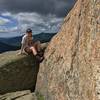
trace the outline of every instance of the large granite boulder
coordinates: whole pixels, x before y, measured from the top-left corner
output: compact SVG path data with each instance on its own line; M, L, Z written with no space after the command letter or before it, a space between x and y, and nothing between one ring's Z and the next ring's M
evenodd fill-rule
M100 65L100 0L77 0L77 1L74 7L68 15L64 20L64 22L60 31L51 41L45 53L45 59L41 65L40 68L37 81L36 89L40 94L44 96L45 100L96 100L96 87L95 89L96 83L96 71L95 71L98 66L99 69Z
M1 54L0 55L0 94L4 94L5 93L17 91L30 89L33 90L34 90L36 82L37 75L39 67L39 63L36 60L32 55L17 55L18 53L18 51L10 51L12 52L8 52Z

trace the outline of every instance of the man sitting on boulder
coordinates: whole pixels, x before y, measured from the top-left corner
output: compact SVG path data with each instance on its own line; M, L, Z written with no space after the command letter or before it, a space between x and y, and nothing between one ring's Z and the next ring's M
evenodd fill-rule
M28 53L26 54L31 54L31 53L35 56L37 60L41 62L43 60L43 56L39 55L38 53L40 50L40 41L35 42L33 41L32 30L31 29L27 29L26 32L26 33L22 38L22 43L21 41L22 46L21 44L21 50L19 54Z

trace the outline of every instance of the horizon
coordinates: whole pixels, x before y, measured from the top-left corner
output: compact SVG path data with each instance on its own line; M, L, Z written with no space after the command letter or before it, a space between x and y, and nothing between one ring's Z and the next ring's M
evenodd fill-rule
M4 35L1 37L0 35L0 39L4 39L3 38L5 39L10 38L22 37L25 33L19 35L13 34L15 35L7 35L9 36ZM57 34L57 32L53 33L46 32L48 33L44 32L40 32L42 33L33 33L32 35L34 36L44 34L51 34L52 35L53 34Z

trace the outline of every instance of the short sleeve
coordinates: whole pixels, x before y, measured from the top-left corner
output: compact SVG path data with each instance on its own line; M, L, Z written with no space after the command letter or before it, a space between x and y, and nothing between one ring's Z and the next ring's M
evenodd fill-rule
M24 44L26 43L26 37L25 34L22 38L22 39L21 43Z

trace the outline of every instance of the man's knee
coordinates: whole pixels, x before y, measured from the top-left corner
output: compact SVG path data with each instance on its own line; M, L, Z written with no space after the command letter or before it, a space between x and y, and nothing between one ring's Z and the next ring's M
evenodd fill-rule
M35 49L33 46L29 48L32 50Z

